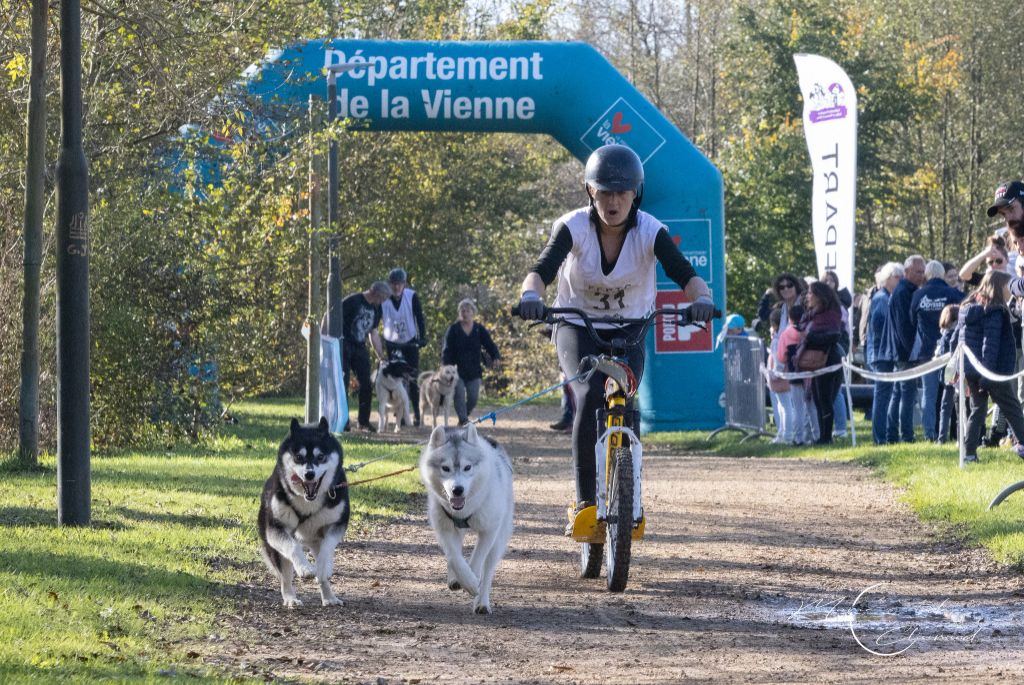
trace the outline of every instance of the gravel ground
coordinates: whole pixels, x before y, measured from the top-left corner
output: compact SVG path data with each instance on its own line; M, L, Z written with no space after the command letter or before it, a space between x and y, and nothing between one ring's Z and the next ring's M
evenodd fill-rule
M239 604L207 642L194 648L201 660L240 675L329 682L535 682L539 683L792 682L1021 682L1024 677L1024 577L995 565L983 550L967 548L917 520L890 486L856 465L791 459L743 459L650 451L645 455L644 494L648 519L646 539L634 544L629 586L623 594L608 594L603 581L578 579L578 545L561 535L566 507L573 494L568 436L547 429L557 409L543 406L502 416L496 428L486 428L513 456L516 481L516 526L508 554L497 571L493 593L494 615L474 616L469 595L445 588L445 563L426 524L424 495L413 495L413 513L341 543L333 583L346 606L320 608L314 581L299 582L304 608L285 610L269 573L256 573L262 582L237 589ZM419 428L409 439L424 440L430 431Z

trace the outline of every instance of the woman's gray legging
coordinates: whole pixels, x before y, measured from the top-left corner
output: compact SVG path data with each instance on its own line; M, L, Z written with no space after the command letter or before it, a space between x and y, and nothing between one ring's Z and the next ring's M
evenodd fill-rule
M454 392L454 407L460 424L468 422L468 416L476 407L478 400L481 382L481 378L466 381L460 378L457 383Z
M596 502L596 479L595 444L598 437L597 426L597 410L604 408L604 382L607 377L603 374L595 373L587 384L578 381L571 384L576 405L572 435L572 453L576 467L576 502ZM609 353L609 349L600 349L584 328L566 324L558 324L554 336L560 367L568 379L576 376L580 358L592 354ZM644 355L642 343L627 352L627 361L639 382L644 368ZM627 338L635 335L638 330L637 325L615 331L598 331L600 337L607 341L614 337Z

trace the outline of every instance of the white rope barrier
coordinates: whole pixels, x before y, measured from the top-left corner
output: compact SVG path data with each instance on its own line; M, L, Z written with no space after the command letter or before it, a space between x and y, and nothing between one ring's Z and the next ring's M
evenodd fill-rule
M841 363L813 371L801 372L785 372L769 369L763 364L761 370L765 376L788 380L799 380L811 378L834 372L844 367L868 380L875 380L887 382L896 382L918 378L945 367L951 358L951 354L947 353L915 367L895 372L873 372L856 366L848 361L848 358L844 357Z
M890 372L876 372L858 367L846 361L846 366L853 372L868 380L888 382L895 382L913 379L924 376L939 369L944 368L952 357L951 353L947 353L929 361L905 370Z
M966 353L967 357L980 375L990 380L997 382L1006 382L1016 380L1024 376L1024 370L1012 375L1004 375L996 374L983 366L969 347L963 344L962 350Z
M761 373L767 378L771 377L788 380L801 380L815 377L831 373L843 368L843 363L840 363L813 371L799 372L784 372L768 369L763 363L761 366Z
M903 381L921 377L947 367L952 359L956 363L958 371L958 439L960 455L960 467L964 468L966 455L966 434L967 414L965 386L965 361L969 360L979 375L994 382L1011 382L1024 377L1024 369L1012 375L996 374L984 366L970 348L965 345L959 345L954 352L947 353L912 368L893 372L875 372L860 368L850 363L847 357L843 357L841 363L813 371L801 372L782 372L771 369L762 363L759 371L768 381L772 378L791 380L803 380L831 373L845 368L848 399L849 400L849 376L853 371L867 380L889 382ZM958 350L963 353L953 357Z

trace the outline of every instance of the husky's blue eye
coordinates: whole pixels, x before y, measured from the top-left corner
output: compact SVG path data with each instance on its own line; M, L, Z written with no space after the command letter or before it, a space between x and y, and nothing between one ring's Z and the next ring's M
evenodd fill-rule
M446 466L442 466L441 469L441 471L445 473L449 473L451 471L450 467Z
M471 465L466 465L463 470L466 472L470 471L471 469Z

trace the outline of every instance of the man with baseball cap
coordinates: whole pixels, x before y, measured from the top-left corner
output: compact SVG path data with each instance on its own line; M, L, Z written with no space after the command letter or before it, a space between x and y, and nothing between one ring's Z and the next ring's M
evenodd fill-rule
M1024 182L1014 180L1001 182L996 188L992 205L987 209L987 216L993 217L998 213L1001 217L1013 240L1007 240L1009 248L1016 247L1018 253L1024 245ZM1011 269L1010 273L1015 276L1010 283L1011 294L1018 297L1024 297L1024 278L1016 277L1016 269Z
M996 189L993 204L987 209L987 216L994 217L997 213L1003 218L1009 231L1018 239L1024 238L1024 206L1022 202L1024 198L1024 183L1015 180L1001 182Z
M1005 226L996 230L996 234L1004 238L1009 254L1009 272L1013 275L1017 275L1017 266L1018 256L1024 243L1024 182L1007 180L1000 182L995 191L993 204L988 208L987 213L988 217L994 217L998 214L1004 220Z

